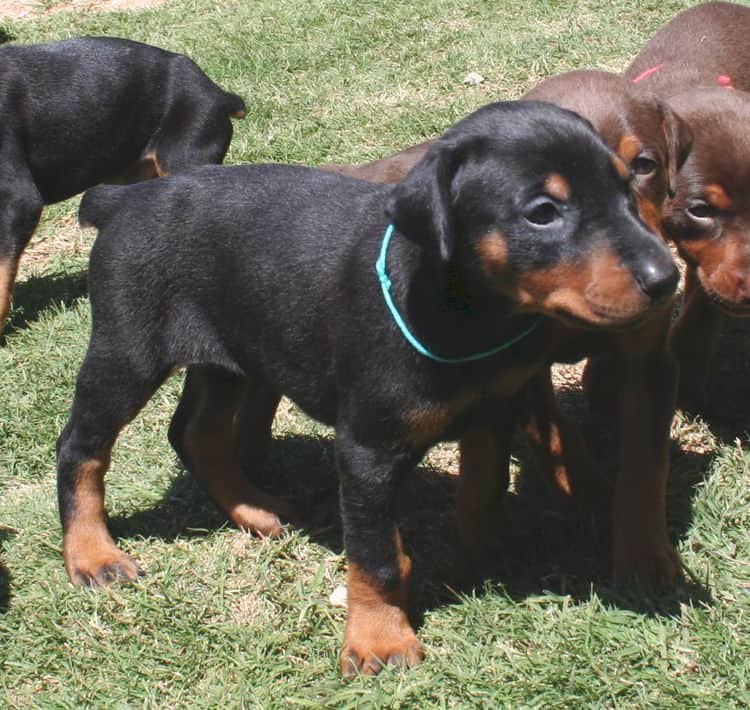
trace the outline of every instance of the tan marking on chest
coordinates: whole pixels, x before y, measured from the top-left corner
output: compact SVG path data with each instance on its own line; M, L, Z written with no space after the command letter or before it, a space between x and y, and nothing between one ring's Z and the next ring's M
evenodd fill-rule
M522 367L509 368L500 373L489 383L488 392L495 396L504 398L513 396L525 385L532 376L536 374L544 362L544 358L540 356L537 361L534 361Z
M483 271L490 277L499 275L508 267L508 252L507 243L504 235L499 230L494 230L482 236L476 243L475 249L479 257Z
M439 440L454 421L479 401L479 396L473 392L465 392L444 403L417 408L406 411L403 418L407 428L407 440L414 446L418 448L428 445Z

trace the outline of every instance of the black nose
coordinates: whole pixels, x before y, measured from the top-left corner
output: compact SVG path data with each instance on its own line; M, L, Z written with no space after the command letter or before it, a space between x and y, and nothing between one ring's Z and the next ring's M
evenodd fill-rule
M638 269L636 278L640 287L651 299L655 303L661 302L674 294L679 281L679 272L671 257L667 259L651 259L641 263Z

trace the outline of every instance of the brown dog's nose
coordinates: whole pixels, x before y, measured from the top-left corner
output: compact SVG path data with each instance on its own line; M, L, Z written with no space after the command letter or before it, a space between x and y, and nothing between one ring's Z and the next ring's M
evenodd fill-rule
M641 263L636 273L636 279L641 289L655 303L661 302L675 293L679 280L679 271L670 256L668 259L649 259Z

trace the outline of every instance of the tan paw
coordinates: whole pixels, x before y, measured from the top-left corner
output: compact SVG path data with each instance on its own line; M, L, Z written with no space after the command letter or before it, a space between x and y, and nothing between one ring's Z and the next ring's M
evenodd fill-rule
M283 512L276 505L274 511L242 503L238 505L231 511L230 516L233 522L240 528L251 532L259 537L278 538L286 535L289 525L283 521L293 518L290 506L286 506Z
M90 587L107 586L116 582L127 582L134 581L144 573L134 559L114 547L89 551L85 554L79 553L70 556L66 560L66 569L73 584L77 586L86 586Z
M379 630L373 629L362 637L356 637L347 630L347 635L341 655L341 672L346 677L353 677L359 674L374 675L380 672L385 666L410 667L418 665L424 659L424 648L410 627L399 634L390 635Z

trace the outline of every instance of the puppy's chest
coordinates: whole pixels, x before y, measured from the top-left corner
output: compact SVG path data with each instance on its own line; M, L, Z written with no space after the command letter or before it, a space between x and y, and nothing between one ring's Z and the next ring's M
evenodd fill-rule
M404 411L402 419L405 430L405 437L410 445L417 449L426 447L443 440L459 439L464 430L475 422L486 420L503 407L513 406L511 400L539 369L541 362L536 362L505 369L501 372L488 377L482 382L458 388L448 396L437 401L425 401Z

